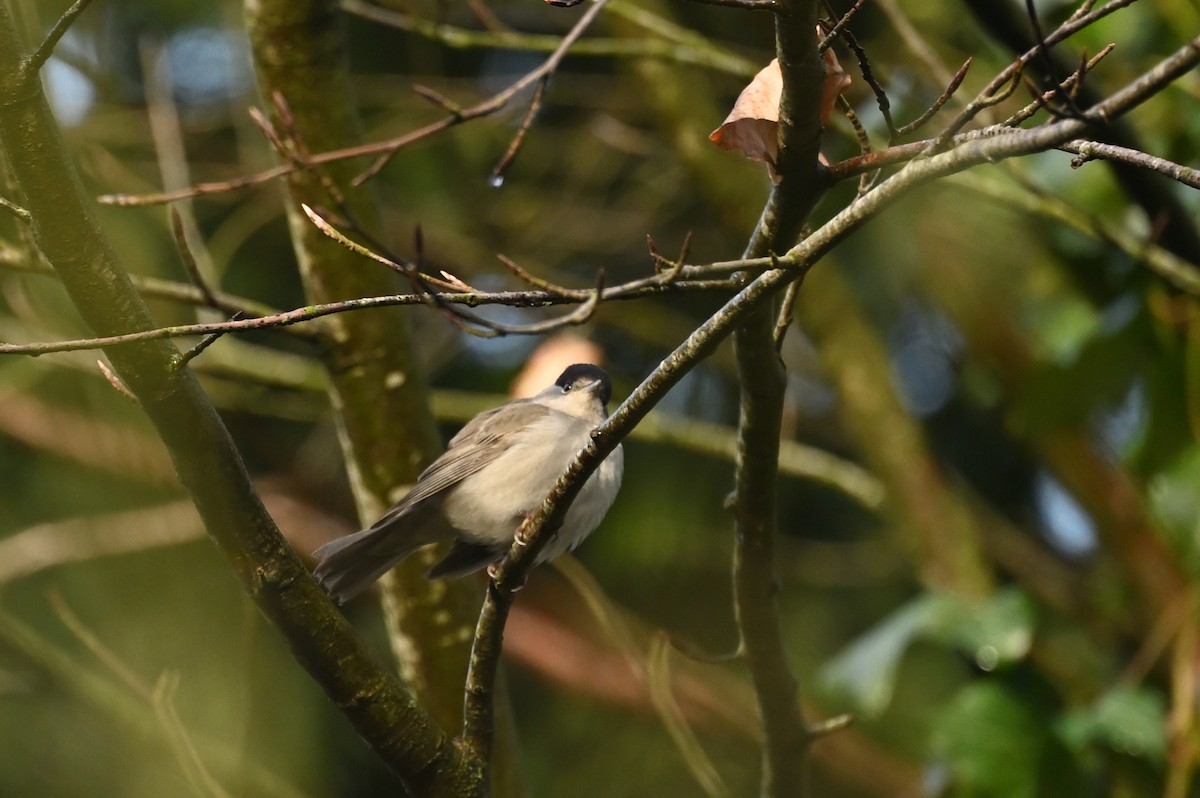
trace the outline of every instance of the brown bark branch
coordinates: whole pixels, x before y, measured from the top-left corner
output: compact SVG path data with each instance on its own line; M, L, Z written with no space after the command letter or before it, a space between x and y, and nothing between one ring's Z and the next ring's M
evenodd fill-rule
M223 550L248 593L290 642L296 657L386 761L414 791L431 795L460 795L468 781L458 753L414 699L376 661L295 556L264 509L224 425L188 369L179 367L179 352L164 342L142 342L111 347L107 353L118 375L135 394L169 450L180 479L193 498L209 532ZM36 75L30 75L7 4L0 4L0 143L31 217L30 229L42 253L55 268L82 317L100 335L117 335L152 327L152 320L92 215Z

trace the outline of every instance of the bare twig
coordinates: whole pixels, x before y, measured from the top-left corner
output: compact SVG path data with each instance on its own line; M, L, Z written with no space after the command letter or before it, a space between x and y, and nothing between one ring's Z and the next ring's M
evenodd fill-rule
M864 80L872 90L889 134L889 141L895 141L899 134L898 133L891 112L890 102L885 91L873 72L868 58L864 50L850 31L844 29L840 35L855 56Z
M586 298L583 293L557 285L535 275L522 267L510 258L502 254L497 254L497 258L506 269L523 282L538 290L572 299L581 300Z
M183 353L180 359L177 363L177 368L183 368L192 360L203 352L220 338L224 336L227 331L218 331L208 335L195 345ZM236 321L236 317L231 320Z
M493 169L489 178L490 184L495 187L500 186L503 182L508 170L516 158L526 138L541 107L544 94L549 78L548 74L537 81L534 90L529 106L505 153Z
M421 84L414 84L412 88L417 95L437 106L454 117L460 117L464 114L462 106L449 99L439 92L432 88Z
M606 6L609 0L595 0L591 7L585 12L561 41L559 45L543 63L507 88L487 100L413 133L393 140L391 146L365 145L361 154L369 154L366 149L382 153L371 166L355 179L355 185L360 184L379 172L400 149L416 140L417 133L427 132L422 137L463 122L497 112L529 86L548 79L556 70L568 51Z
M162 43L144 35L137 43L144 82L144 92L151 137L164 191L183 189L191 183L186 149L178 111L172 91L173 81L169 59L164 57L165 48ZM175 203L170 212L171 229L184 266L191 280L200 290L210 308L215 308L215 293L212 286L217 279L217 271L207 250L191 202ZM205 314L196 320L212 321L211 314Z
M169 210L171 228L182 263L191 280L199 290L204 301L209 307L218 308L219 304L214 292L201 272L185 233L183 219L178 209L173 205Z
M133 207L162 204L208 195L228 192L259 185L292 173L296 168L290 163L276 166L251 175L247 175L227 180L200 183L181 190L134 195L126 194L102 194L97 197L98 203L126 207ZM319 162L330 162L364 154L357 152L347 154L345 149L324 154Z
M1024 67L1028 63L1046 48L1052 47L1077 32L1103 18L1136 2L1136 0L1111 0L1102 7L1083 14L1074 14L1038 44L1019 56L1014 62L995 76L976 98L968 104L938 138L938 149L982 111L1005 97L1010 96ZM1007 90L1000 91L1007 84L1011 87Z
M412 279L424 304L443 312L445 316L465 332L480 337L493 337L507 335L543 334L566 326L582 324L590 318L603 295L603 271L598 276L596 289L584 296L576 295L561 298L576 300L582 298L585 304L567 316L527 325L509 325L485 319L462 308L456 308L441 299L441 295L431 291L423 284L423 277L416 267L398 263L350 239L338 231L307 205L302 205L302 210L322 233L354 252L391 268ZM421 251L419 228L417 251Z
M1046 42L1037 11L1034 4L1034 0L1025 0L1026 11L1033 33L1040 60L1045 64L1046 75L1052 85L1063 85L1057 74L1057 69L1053 58L1050 53L1050 47ZM1076 105L1074 95L1067 95L1063 98L1067 111L1062 115L1076 117L1081 113L1080 108Z
M908 135L918 129L931 119L951 98L960 86L973 62L973 58L969 57L957 71L944 91L930 107L915 120L897 129L896 134L898 138Z
M852 715L848 714L842 714L822 721L811 724L808 728L808 732L811 737L815 739L824 737L847 728L852 724L854 719Z
M803 283L803 278L801 277L793 281L789 286L785 294L776 322L773 335L774 345L776 352L781 352L787 334L793 321L794 307L799 295L799 291Z
M1078 168L1091 159L1101 159L1123 162L1162 174L1176 181L1200 190L1200 170L1182 165L1166 159L1128 148L1094 141L1078 139L1062 144L1059 149L1077 154L1076 158L1072 159L1071 167Z
M229 321L167 326L125 334L43 343L17 344L0 342L0 356L17 354L35 356L60 352L98 349L120 344L217 333L282 328L330 315L372 308L424 304L430 300L428 294L397 294L310 305L270 315ZM662 275L655 275L603 290L600 301L627 300L661 294L667 291L690 292L726 292L738 288L741 282L735 279L683 280L667 285L663 284ZM451 293L438 292L435 296L439 303L474 306L487 304L532 307L586 302L595 292L589 288L586 298L578 299L542 291L515 291L481 294L473 292ZM741 264L744 269L763 269L771 265L764 258ZM735 262L718 265L721 270L737 270ZM519 333L524 328L495 326L507 332Z
M839 94L836 101L839 109L843 114L854 131L860 148L860 156L864 157L869 156L873 149L868 132L861 122L850 103L843 94ZM878 173L863 171L860 176L858 191L858 196L865 194L869 189Z
M822 53L829 48L844 28L863 6L867 0L856 0L853 6L846 12L825 32L825 36L818 45L818 53ZM831 19L833 18L832 9L827 3L826 8L831 12Z
M31 216L28 210L14 203L3 197L0 197L0 209L10 214L21 221L27 223L31 220Z
M59 18L35 51L22 65L27 77L37 73L51 56L55 47L81 13L87 8L92 0L76 0Z
M682 242L679 255L676 259L672 260L665 257L659 253L651 236L647 234L647 245L653 261L655 270L660 274L664 285L673 283L679 278L685 268L688 255L692 244L693 234L689 231Z
M1051 100L1067 89L1073 92L1081 86L1083 77L1114 49L1115 44L1109 44L1099 52L1091 59L1083 59L1079 68L1060 85L1043 92L1033 91L1035 98L1034 102L1021 109L1000 123L1003 126L1016 127L1031 117Z
M369 156L378 156L375 162L355 179L359 185L383 168L397 152L442 131L463 123L498 112L530 85L554 73L567 52L606 5L609 0L598 0L587 11L542 64L502 91L479 103L452 113L447 117L391 139L348 147L308 156L304 159L303 168L310 168L337 161ZM261 184L292 173L302 167L292 161L255 174L224 181L203 183L181 190L138 195L102 195L97 199L100 203L122 206L136 206L167 203L200 196L231 191Z

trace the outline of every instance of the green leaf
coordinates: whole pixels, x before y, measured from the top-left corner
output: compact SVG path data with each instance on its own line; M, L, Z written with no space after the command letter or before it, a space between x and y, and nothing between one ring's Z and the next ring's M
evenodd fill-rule
M890 703L894 690L897 670L902 656L912 642L929 627L938 611L938 605L944 599L932 594L924 594L901 608L845 648L822 668L818 679L829 692L848 698L862 716L875 717L882 713Z
M953 785L953 795L965 798L1034 798L1038 793L1039 764L1049 741L1048 724L1036 707L994 680L973 684L963 689L941 715L935 726L933 737L934 752L943 762Z
M1102 746L1127 755L1160 760L1165 756L1167 744L1167 721L1165 703L1161 694L1144 687L1127 685L1118 685L1102 696L1090 706L1072 711L1059 724L1058 731L1066 743L1079 752L1091 746Z
M999 591L986 602L973 603L945 594L924 594L903 607L845 648L825 665L819 677L823 688L850 699L858 713L871 718L880 715L890 703L901 658L911 644L919 639L931 639L971 656L980 668L988 671L1021 659L1028 653L1032 641L1035 618L1033 602L1018 589Z
M1181 556L1187 567L1194 572L1200 568L1200 552L1197 535L1200 530L1200 493L1195 489L1200 482L1200 449L1192 448L1183 453L1150 481L1148 495L1155 517L1161 521L1173 547Z
M1020 590L1013 588L999 591L985 603L979 605L953 600L942 602L930 631L931 635L953 646L974 659L978 667L986 671L1020 660L1028 653L1032 642L1035 622L1035 607L1031 599Z

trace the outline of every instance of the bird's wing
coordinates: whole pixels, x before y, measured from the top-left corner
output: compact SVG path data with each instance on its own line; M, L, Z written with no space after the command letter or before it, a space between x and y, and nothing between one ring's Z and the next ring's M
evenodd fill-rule
M406 513L421 502L451 487L490 464L509 448L513 436L545 416L551 411L544 405L521 401L507 404L476 416L451 439L448 449L421 474L412 490L406 495L381 519L372 528L384 526Z

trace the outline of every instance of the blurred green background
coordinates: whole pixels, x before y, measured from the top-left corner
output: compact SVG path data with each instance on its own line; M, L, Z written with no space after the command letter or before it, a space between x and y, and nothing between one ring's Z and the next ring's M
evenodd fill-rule
M784 633L813 720L852 711L856 725L817 744L816 795L1189 796L1197 752L1195 584L1200 555L1200 318L1195 296L1145 264L1170 255L1161 228L1097 162L1072 169L1070 155L1052 151L944 180L911 195L824 258L806 282L783 356L790 370L786 436L860 464L880 503L810 479L781 476L779 565ZM96 352L0 358L0 788L1 796L397 795L399 785L326 701L246 597L188 509L164 451L138 410L96 369ZM410 257L419 225L427 263L484 290L521 287L496 261L496 252L562 284L588 288L602 267L609 285L651 273L646 235L668 256L692 233L689 263L737 258L770 188L764 168L706 142L749 76L773 56L770 16L694 4L614 0L587 37L671 46L672 57L570 55L554 78L525 146L499 188L487 180L520 123L526 101L401 151L371 185L382 197L391 247ZM139 193L250 174L275 162L246 109L259 104L239 4L97 0L68 34L45 69L45 86L90 193ZM578 637L522 636L508 662L523 766L531 794L552 796L701 795L668 729L638 687L622 699L580 668L552 667L605 638L570 580L543 568L519 602L531 618L555 618ZM614 510L578 555L606 594L644 624L709 652L737 646L729 593L731 460L672 444L628 442L624 488ZM279 521L301 554L357 526L314 344L297 329L224 337L194 362ZM348 14L344 17L367 140L396 136L442 114L411 90L421 83L465 105L503 88L545 57L523 49L460 48ZM214 285L282 310L303 303L278 186L272 183L191 202ZM667 295L604 305L580 334L600 345L620 400L726 297ZM1088 83L1103 95L1143 72L1198 30L1194 2L1138 3L1069 40L1071 58L1118 42ZM471 339L425 307L404 309L414 322L431 383L497 403L539 338ZM732 796L754 794L759 756L741 667L695 666L694 731ZM88 335L59 285L34 269L14 220L0 216L0 339L50 340ZM903 11L949 70L974 57L963 91L970 97L1013 58L993 24L959 4L900 3ZM944 88L901 39L883 4L867 4L851 26L902 123L917 117ZM187 282L163 208L100 207L98 215L130 273ZM1194 166L1200 145L1200 82L1194 72L1134 113L1130 124L1147 151ZM462 2L391 3L407 17L482 31L489 21L525 33L563 34L580 14L529 0ZM738 391L725 347L677 386L656 412L727 426L736 423ZM854 81L846 96L881 148L886 140L878 108L849 51L834 47ZM986 577L969 584L939 575L937 556L965 539L975 546ZM10 1L32 42L55 21L65 2ZM346 610L382 654L389 650L376 601L363 598ZM822 147L831 163L859 153L850 125L836 113ZM213 317L178 300L150 299L162 325ZM853 199L850 180L819 205L813 227ZM164 178L158 158L170 142L182 147L187 170ZM481 314L521 323L546 317L538 310L487 308ZM1196 222L1197 192L1164 182L1170 192ZM447 438L463 414L441 393ZM1046 27L1073 11L1069 3L1045 3ZM723 56L720 69L686 63L689 52ZM1198 252L1174 245L1195 286ZM693 673L679 651L671 666Z

